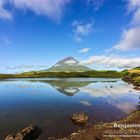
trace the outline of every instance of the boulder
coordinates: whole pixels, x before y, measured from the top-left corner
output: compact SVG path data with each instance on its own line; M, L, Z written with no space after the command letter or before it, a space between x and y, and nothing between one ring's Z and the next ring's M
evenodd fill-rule
M71 116L71 120L76 124L86 124L88 122L89 118L85 113L76 113Z

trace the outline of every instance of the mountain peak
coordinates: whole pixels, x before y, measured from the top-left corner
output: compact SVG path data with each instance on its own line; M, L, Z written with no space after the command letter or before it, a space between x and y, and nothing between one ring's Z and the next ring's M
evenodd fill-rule
M73 59L75 58L71 56L67 56L69 57L66 57L62 60L64 60L67 59L65 60Z
M79 64L79 61L77 60L73 57L69 56L70 57L67 57L61 60L54 65L50 68L46 70L43 71L58 72L79 72L90 71L91 69L85 66Z
M71 65L74 64L78 64L80 62L73 57L69 56L70 57L67 57L61 60L54 65L65 64Z

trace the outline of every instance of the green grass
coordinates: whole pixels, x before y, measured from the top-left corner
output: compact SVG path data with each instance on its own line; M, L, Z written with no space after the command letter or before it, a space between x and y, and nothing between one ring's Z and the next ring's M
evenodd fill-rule
M125 73L124 78L123 79L128 82L132 83L136 86L140 86L140 71L139 67L137 68L135 68L130 70L126 70Z
M110 71L103 71L91 70L93 71L79 72L33 72L35 71L29 72L18 74L0 74L0 78L40 78L47 77L54 78L56 77L61 78L65 78L80 77L91 78L89 77L100 78L122 78L124 74L124 72Z

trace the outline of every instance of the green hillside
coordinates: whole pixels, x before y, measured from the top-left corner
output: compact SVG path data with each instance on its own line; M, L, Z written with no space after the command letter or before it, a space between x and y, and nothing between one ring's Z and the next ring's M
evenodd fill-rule
M4 75L0 76L2 78L49 78L47 77L52 78L66 78L79 77L83 78L81 77L90 78L90 77L93 78L91 77L96 78L122 78L124 74L124 72L110 71L103 71L91 70L93 71L77 72L39 72L41 71L37 72L29 72L18 74Z
M125 73L124 78L123 79L128 82L132 83L136 86L140 86L140 67L138 67L130 70L126 70Z
M71 71L75 72L79 72L90 71L91 69L87 67L80 65L76 64L78 65L73 65L63 64L60 66L55 66L54 68L54 66L47 70L49 72L73 72Z

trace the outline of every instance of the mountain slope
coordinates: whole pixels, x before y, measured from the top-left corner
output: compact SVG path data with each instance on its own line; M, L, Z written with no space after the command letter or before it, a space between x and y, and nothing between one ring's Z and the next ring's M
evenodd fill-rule
M66 57L66 58L58 62L50 68L46 70L42 70L48 72L81 72L89 71L93 70L85 66L79 64L79 61L78 61L72 57Z

